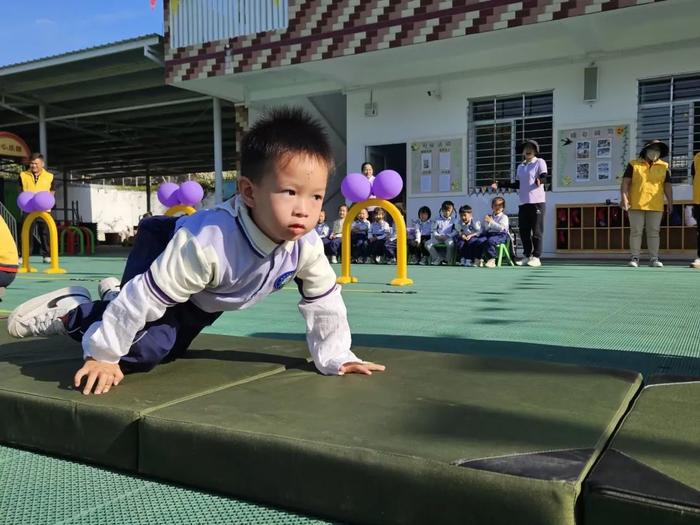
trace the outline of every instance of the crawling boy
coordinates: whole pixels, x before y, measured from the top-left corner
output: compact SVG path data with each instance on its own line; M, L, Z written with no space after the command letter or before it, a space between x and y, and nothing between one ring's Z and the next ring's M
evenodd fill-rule
M248 308L294 279L302 296L298 307L305 319L308 346L317 369L324 374L370 373L385 370L383 365L362 361L350 350L351 338L345 306L334 273L324 255L323 244L314 231L333 163L331 147L321 126L299 109L277 109L254 124L242 141L238 195L215 208L179 218L155 217L142 221L134 247L127 260L122 281L106 279L100 285L100 301L92 301L86 288L70 287L37 297L17 307L8 320L8 332L16 338L65 334L81 343L85 362L73 378L77 389L85 379L83 393L104 394L123 380L125 372L146 371L165 360L171 360L184 353L203 328L212 324L224 311Z

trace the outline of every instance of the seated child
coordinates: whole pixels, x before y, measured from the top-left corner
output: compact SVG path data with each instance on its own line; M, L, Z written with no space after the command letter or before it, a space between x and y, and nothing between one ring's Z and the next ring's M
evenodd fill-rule
M328 237L329 241L326 247L326 254L330 259L331 263L336 264L341 254L342 240L343 225L348 209L345 204L339 206L338 211L338 218L333 223L332 228Z
M383 208L377 207L374 211L374 219L370 226L368 233L368 254L372 257L373 262L377 264L381 262L381 258L385 256L385 248L386 242L391 232L391 228L388 223L384 220L385 215Z
M454 254L454 238L456 234L454 226L454 205L452 201L444 201L441 206L440 217L435 221L430 240L426 242L426 246L431 256L431 262L434 266L443 263L452 263ZM446 256L442 257L438 252L435 245L439 244L444 245L446 249Z
M418 219L414 220L413 224L416 231L415 237L409 240L409 251L413 256L416 263L423 264L427 264L430 253L425 245L430 239L434 225L431 219L431 210L426 206L422 206L418 212Z
M457 253L460 259L460 264L466 267L472 266L472 262L475 257L473 251L475 238L480 234L480 223L473 220L472 213L472 209L469 205L465 205L459 208L460 220L455 224L456 236L456 247Z
M396 264L397 258L397 237L396 226L391 227L388 239L385 244L384 259L387 264Z
M321 210L319 216L318 221L314 229L319 236L323 244L325 255L326 248L329 242L329 234L330 230L329 226L325 223L326 215L325 210Z
M496 248L499 244L507 242L509 235L509 223L508 216L504 213L505 205L505 200L501 197L496 197L492 199L492 206L493 214L486 214L479 236L473 239L473 253L477 258L475 266L480 266L483 258L486 267L493 268L495 267Z
M370 226L367 209L363 208L358 214L356 220L352 223L351 232L351 251L353 262L362 263L368 262L368 234Z
M18 269L19 256L16 243L7 225L2 216L0 216L0 301L7 287L12 283L16 276Z
M201 330L215 321L222 312L250 307L295 278L302 296L298 307L306 322L307 343L317 369L324 374L370 373L385 367L360 360L351 350L351 336L341 291L314 229L323 201L334 155L322 126L300 109L276 109L253 125L242 141L238 196L216 207L183 217L153 217L142 221L120 285L102 289L102 296L112 300L91 301L88 290L76 286L40 296L17 307L8 320L8 332L15 337L43 336L65 334L81 343L85 360L73 379L77 388L85 378L84 394L104 394L123 380L124 372L147 371L165 360L181 357Z

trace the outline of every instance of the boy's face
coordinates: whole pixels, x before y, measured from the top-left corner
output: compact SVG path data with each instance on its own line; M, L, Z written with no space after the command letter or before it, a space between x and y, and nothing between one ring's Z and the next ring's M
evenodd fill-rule
M381 221L384 219L384 215L383 211L376 211L374 215L376 223L377 222Z
M363 209L359 212L358 216L359 220L367 220L368 216L368 214L367 210Z
M428 214L425 212L423 212L419 214L419 216L420 220L424 222L428 220Z
M453 211L453 207L448 205L449 206L444 207L442 211L443 215L445 218L449 218L452 215Z
M324 210L323 212L322 210L319 215L318 222L318 224L320 224L324 223L326 219Z
M250 208L252 217L257 226L274 242L292 241L300 238L314 227L320 214L328 177L328 167L323 161L304 155L291 155L278 161L274 172L266 175L257 184L244 177L240 177L239 182L240 193L246 205Z
M341 206L338 211L340 220L341 219L344 219L346 216L348 211L346 206Z
M472 213L470 212L463 212L461 215L461 219L464 223L468 223L472 218Z

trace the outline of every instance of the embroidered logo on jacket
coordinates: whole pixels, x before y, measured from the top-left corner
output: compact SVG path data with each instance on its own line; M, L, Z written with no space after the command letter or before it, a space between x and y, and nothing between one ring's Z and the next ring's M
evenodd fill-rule
M273 285L275 290L279 290L293 278L295 273L294 271L290 271L285 273L281 275L275 280Z

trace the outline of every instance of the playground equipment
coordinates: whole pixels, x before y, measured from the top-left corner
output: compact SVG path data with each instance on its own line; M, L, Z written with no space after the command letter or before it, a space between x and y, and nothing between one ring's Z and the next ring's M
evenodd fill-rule
M202 199L204 195L204 191L200 184L194 181L188 181L179 186L175 183L167 182L160 185L157 192L158 199L162 204L168 208L165 213L166 216L174 216L180 214L184 214L191 215L197 211L193 206L199 203Z
M38 270L30 265L30 237L31 227L35 220L40 219L46 223L49 231L49 247L51 263L48 269L44 270L45 273L53 274L66 273L65 269L59 267L58 240L58 234L56 225L54 220L48 211L55 205L54 195L47 191L35 193L33 192L24 192L20 193L17 199L17 203L20 209L28 214L23 223L21 235L21 244L23 260L22 266L17 271L21 273L34 273Z
M386 210L392 216L396 228L397 240L397 252L396 277L389 283L393 286L403 286L413 284L413 280L407 277L407 235L405 221L401 213L388 199L393 198L400 193L403 186L403 182L399 174L393 170L384 170L377 175L372 184L364 175L357 173L350 174L341 182L341 191L348 200L355 202L350 209L343 224L343 232L341 250L341 276L336 279L339 284L348 284L360 281L357 277L351 275L351 230L352 218L356 216L362 208L370 206L378 206ZM377 198L368 198L373 194Z

